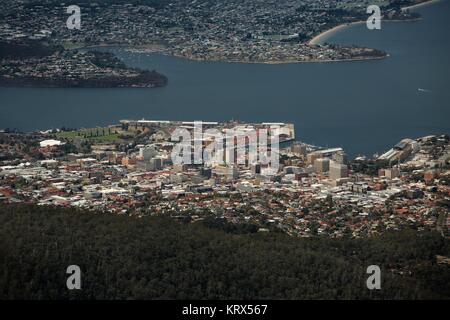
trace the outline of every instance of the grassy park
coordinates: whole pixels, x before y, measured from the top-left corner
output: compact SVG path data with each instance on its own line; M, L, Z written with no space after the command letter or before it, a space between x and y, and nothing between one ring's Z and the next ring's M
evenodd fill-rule
M98 127L96 128L85 128L73 131L61 131L56 134L57 138L64 139L78 139L76 138L94 140L98 142L113 142L119 140L119 134L113 130L109 128L105 127Z

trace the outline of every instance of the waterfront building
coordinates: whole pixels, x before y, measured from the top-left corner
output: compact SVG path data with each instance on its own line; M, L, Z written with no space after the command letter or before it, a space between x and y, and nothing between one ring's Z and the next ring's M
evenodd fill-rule
M334 153L332 157L333 161L334 161L341 164L347 164L348 162L348 158L345 152L343 151L339 151L335 153Z
M330 160L327 158L319 158L321 159L316 159L314 162L314 171L317 173L324 173L329 171Z
M344 178L348 177L348 168L346 164L339 163L334 161L330 161L329 170L329 178L335 180Z
M309 153L307 156L307 164L312 164L310 165L314 164L315 160L321 158L322 156L322 155L316 152L312 152L314 153Z

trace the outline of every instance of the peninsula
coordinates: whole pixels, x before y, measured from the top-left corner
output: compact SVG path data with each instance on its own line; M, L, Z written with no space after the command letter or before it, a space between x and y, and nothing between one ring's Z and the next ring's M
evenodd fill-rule
M385 57L388 55L375 49L320 45L310 41L325 31L340 25L367 20L366 5L356 0L341 1L335 0L281 0L265 1L249 0L243 1L175 0L170 2L159 0L131 0L126 4L119 0L78 1L82 16L81 30L69 30L66 26L66 5L54 0L31 1L25 0L20 3L10 0L5 0L3 12L0 16L0 39L30 38L52 42L69 48L105 45L110 46L122 45L132 48L150 46L157 46L162 53L195 60L259 63L281 63L327 61L347 61ZM418 15L402 8L424 2L420 0L391 0L373 2L381 7L384 20L406 20L417 19Z
M45 87L100 87L104 88L123 87L138 87L143 88L163 86L167 84L167 77L154 71L142 70L128 67L112 54L108 52L90 51L64 50L61 46L47 45L35 40L22 40L18 41L0 41L0 86Z

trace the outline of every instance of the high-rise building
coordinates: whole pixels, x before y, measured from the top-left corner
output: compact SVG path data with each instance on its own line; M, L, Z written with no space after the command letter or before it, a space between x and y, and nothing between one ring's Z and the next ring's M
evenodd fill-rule
M329 175L330 179L334 180L341 179L347 177L348 177L348 168L346 164L339 163L334 161L331 161L329 167Z
M312 153L307 154L307 164L314 164L315 160L320 158L323 156L319 153L314 152Z
M157 155L157 152L154 146L150 145L148 145L141 148L140 147L139 154L140 158L141 158L145 161L149 160Z
M348 163L348 159L346 153L343 151L337 151L339 152L334 153L332 157L333 161L334 161L341 164L346 164Z
M314 161L314 171L317 173L324 173L329 171L329 167L330 161L328 158L319 158Z
M394 168L386 169L385 170L385 177L389 179L393 179L399 177L400 175L400 171L398 167L392 167Z

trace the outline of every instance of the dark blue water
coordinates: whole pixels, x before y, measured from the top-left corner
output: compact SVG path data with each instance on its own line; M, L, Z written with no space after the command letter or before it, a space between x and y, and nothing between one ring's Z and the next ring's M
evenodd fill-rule
M325 146L343 146L351 155L362 154L370 155L386 149L405 137L413 138L429 134L450 133L450 40L449 25L450 1L445 1L419 9L425 19L419 22L383 23L381 31L369 31L364 25L356 25L336 33L326 41L339 43L364 45L385 50L391 55L389 59L360 62L312 63L277 65L242 64L212 62L197 62L154 54L141 54L116 51L121 58L130 65L155 69L169 76L169 86L159 89L50 89L0 88L0 128L18 128L24 130L44 129L65 126L73 127L107 125L122 119L203 120L225 120L236 119L253 122L266 121L282 121L295 123L298 138L307 142ZM422 87L427 92L422 92L417 89Z

